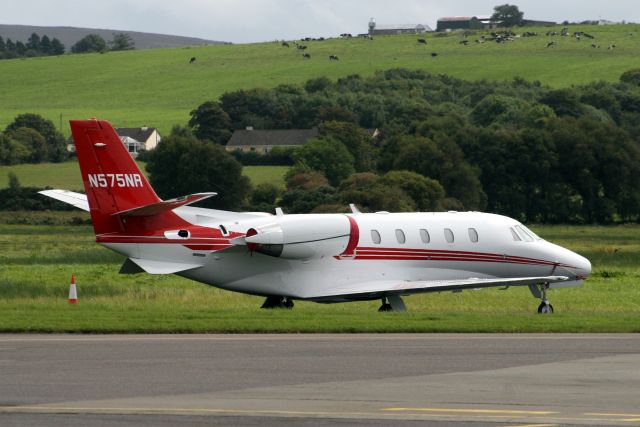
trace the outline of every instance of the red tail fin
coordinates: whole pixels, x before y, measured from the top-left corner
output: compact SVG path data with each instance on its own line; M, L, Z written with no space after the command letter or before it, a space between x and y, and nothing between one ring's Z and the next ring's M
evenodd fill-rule
M156 194L109 122L94 120L70 121L85 190L87 196L94 228L96 234L120 232L143 232L159 225L170 225L166 223L182 222L173 212L164 212L160 218L134 219L124 219L114 213L128 210L162 201Z

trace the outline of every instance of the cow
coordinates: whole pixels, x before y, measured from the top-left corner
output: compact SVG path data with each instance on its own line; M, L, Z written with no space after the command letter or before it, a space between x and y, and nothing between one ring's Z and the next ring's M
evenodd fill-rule
M339 60L338 56L334 55L330 55L329 58L330 62L332 60L339 61Z
M303 50L307 49L307 46L305 45L297 45L297 47L298 49Z
M196 57L191 57L189 61L189 63L192 63L196 61Z
M425 39L419 38L421 39L417 39L417 42L420 44L425 44L426 46L427 42Z
M286 48L290 47L289 43L285 42L283 42L280 44L284 47L288 47Z
M550 41L552 42L547 43L547 48L551 47L552 46L556 45L556 42L554 41Z
M469 41L467 40L463 40L458 43L466 46L467 44L468 46Z
M432 52L431 54L431 58L432 57L434 58L438 56L438 53L434 52Z
M311 55L308 53L303 53L302 55L303 59L311 59Z

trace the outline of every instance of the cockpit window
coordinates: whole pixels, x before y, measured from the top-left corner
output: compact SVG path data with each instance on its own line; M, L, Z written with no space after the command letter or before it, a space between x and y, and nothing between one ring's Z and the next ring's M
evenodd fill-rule
M514 240L515 241L522 241L522 240L513 228L511 228L509 229L511 233Z
M521 238L523 240L526 242L533 242L534 240L533 236L526 231L525 230L521 225L516 225L515 228L518 234Z
M525 226L523 225L521 225L522 229L526 231L528 234L532 236L534 240L543 240L539 236Z

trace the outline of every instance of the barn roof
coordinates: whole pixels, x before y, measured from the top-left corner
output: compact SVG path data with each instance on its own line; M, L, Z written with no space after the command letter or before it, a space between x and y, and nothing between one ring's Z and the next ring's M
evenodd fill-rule
M310 129L297 129L275 130L235 130L226 147L251 146L267 145L272 146L291 146L304 145L310 139L318 136L318 128Z
M419 28L427 30L431 30L429 26L425 24L399 24L397 25L377 25L375 26L375 30L400 30L415 29Z
M443 17L438 19L439 22L456 22L469 21L473 19L475 17L455 16L453 17Z

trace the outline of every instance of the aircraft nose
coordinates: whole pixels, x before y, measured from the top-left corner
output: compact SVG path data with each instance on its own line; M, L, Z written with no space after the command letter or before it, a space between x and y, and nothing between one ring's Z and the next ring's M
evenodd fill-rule
M586 279L591 273L592 267L590 261L586 258L575 253L577 259L576 260L576 275L578 279Z

